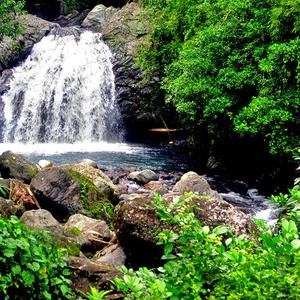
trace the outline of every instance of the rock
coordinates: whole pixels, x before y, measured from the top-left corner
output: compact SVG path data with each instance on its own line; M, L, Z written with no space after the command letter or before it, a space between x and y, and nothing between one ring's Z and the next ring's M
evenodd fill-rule
M0 171L2 178L8 179L9 178L14 178L24 182L25 183L30 183L30 182L34 176L38 173L38 169L36 165L26 160L20 156L15 154L11 151L7 151L2 153L0 157Z
M44 20L32 15L28 14L26 15L22 15L17 17L23 25L23 33L16 40L6 37L4 39L0 44L0 72L6 69L10 68L14 66L20 61L24 59L30 52L35 43L39 42L42 38L50 32L52 28L53 28L59 25Z
M113 224L120 244L123 248L127 256L130 263L135 267L143 266L154 267L158 265L162 252L162 248L156 245L156 237L158 233L165 229L174 229L172 226L161 221L157 216L155 209L151 208L151 203L153 199L149 197L135 196L130 195L127 200L120 202L115 208ZM193 199L189 204L199 207L195 212L196 217L200 220L202 224L213 228L221 225L228 226L236 237L243 233L248 240L253 238L249 231L257 232L257 228L254 222L244 213L222 199L220 195L211 189L205 179L193 172L189 172L183 176L181 181L174 187L173 192L163 195L162 199L164 203L168 204L183 197L183 192L198 192L199 196Z
M21 222L27 227L32 229L34 228L51 232L57 232L62 233L62 227L59 222L55 219L49 211L42 209L38 209L40 210L32 210L24 212L20 219Z
M70 255L79 256L80 254L80 245L75 239L71 237L67 237L63 235L63 228L61 224L53 217L51 213L46 210L40 209L38 210L33 210L25 212L21 217L20 220L25 226L31 229L38 229L47 231L52 236L55 241L55 245L59 248L63 248L67 249L67 250Z
M112 204L116 204L118 202L119 194L118 190L116 188L108 176L105 175L102 171L84 163L80 163L76 164L64 165L59 168L66 170L73 170L82 174L92 181L94 185L102 191L105 196Z
M105 7L104 5L100 4L99 4L92 9L82 23L81 26L83 28L99 27L102 24L106 22L106 19L118 11L119 9L111 6L109 7Z
M128 178L134 181L135 181L140 184L146 184L151 181L155 181L159 178L157 174L151 170L147 169L142 171L137 171L133 172L128 175Z
M87 9L80 13L78 11L74 10L73 10L67 15L61 15L52 22L58 23L60 26L64 27L68 27L79 26L81 25L83 21L87 16L90 11L91 10Z
M41 171L39 173L31 182L31 188L41 207L50 211L57 220L62 221L68 219L72 214L79 213L84 213L84 209L82 204L80 200L80 193L81 187L80 183L73 178L65 171L57 167L51 167L53 168L48 168Z
M94 161L90 159L83 159L79 161L78 164L81 164L90 166L94 168L98 169L97 163Z
M97 251L109 245L114 242L115 238L115 234L110 230L105 221L90 218L80 214L76 214L71 216L64 226L63 231L66 236L73 237L77 242L80 246L81 250L84 255L88 256L92 255Z
M69 256L69 260L68 265L72 273L71 278L72 284L71 286L74 291L78 293L78 295L82 295L81 292L90 292L90 286L94 287L98 290L107 290L114 289L110 281L111 280L117 277L122 277L122 273L114 267L110 265L89 260L86 258L77 257Z
M24 211L21 207L14 205L13 201L12 200L8 200L1 197L0 198L0 217L4 219L10 219L10 217L14 215L19 217L20 216L21 216Z
M154 127L155 121L148 114L144 112L140 103L150 101L156 94L155 89L155 85L160 80L156 77L145 83L141 83L143 71L135 65L136 61L136 53L139 45L147 39L147 35L150 29L150 24L145 14L142 13L142 6L133 2L126 5L120 10L112 15L101 25L99 29L114 55L113 63L116 89L116 100L119 105L124 124L127 130L128 137L132 138L137 135L141 135L145 136L145 132L152 127Z
M205 179L205 178L198 175L197 173L193 172L188 172L181 177L180 181L176 183L172 191L176 193L177 192L183 195L186 192L190 192L197 193L201 196L208 196L210 195L212 191L208 183Z
M111 265L117 268L121 268L125 263L126 259L126 255L123 250L120 246L116 244L117 245L112 245L106 248L102 251L98 251L92 259L93 260L100 263L105 263L109 265Z
M45 160L40 160L37 165L39 165L37 166L41 168L41 169L53 167L54 165L51 161Z
M161 182L157 181L152 181L148 182L148 183L144 185L144 188L149 190L154 191L161 189L163 186L163 184Z

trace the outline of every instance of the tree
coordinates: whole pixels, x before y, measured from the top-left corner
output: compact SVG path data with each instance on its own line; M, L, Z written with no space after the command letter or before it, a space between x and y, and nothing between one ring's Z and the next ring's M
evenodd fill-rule
M0 42L3 40L4 36L9 36L13 38L16 38L21 32L21 25L20 23L16 18L17 15L23 13L23 9L25 5L25 1L23 0L1 0L0 7Z
M167 0L159 2L145 0L144 3L153 25L151 34L141 53L141 65L150 71L160 69L162 76L162 89L165 93L165 101L173 104L182 118L184 126L194 132L206 133L214 140L232 134L262 140L268 145L270 153L277 154L291 153L300 143L300 94L299 90L300 76L300 24L299 20L300 10L300 0L231 0L227 1L221 0Z

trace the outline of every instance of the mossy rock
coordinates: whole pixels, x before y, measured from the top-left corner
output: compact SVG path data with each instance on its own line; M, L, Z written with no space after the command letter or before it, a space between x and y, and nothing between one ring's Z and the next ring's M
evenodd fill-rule
M112 218L114 208L110 201L106 198L104 194L99 188L94 185L92 181L88 179L85 175L71 169L68 169L67 172L72 178L79 182L81 187L80 192L80 201L84 209L88 216L96 218L102 218L104 213L106 215L110 218Z
M39 171L37 166L33 163L29 161L18 155L17 155L10 151L7 151L2 153L0 157L0 170L2 178L6 179L11 178L17 179L25 183L30 183L33 177L36 176Z

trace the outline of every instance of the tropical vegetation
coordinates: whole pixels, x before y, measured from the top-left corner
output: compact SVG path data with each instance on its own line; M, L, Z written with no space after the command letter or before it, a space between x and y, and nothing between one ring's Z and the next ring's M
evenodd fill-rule
M1 0L0 7L0 42L2 41L4 36L9 36L15 38L21 33L21 24L15 17L16 15L24 13L25 0Z
M263 141L268 147L270 153L277 154L292 153L298 146L300 141L299 128L300 95L299 88L300 73L299 63L300 43L299 30L300 0L294 0L213 0L142 0L145 10L151 21L152 29L149 38L140 51L139 64L145 69L148 76L159 73L162 79L160 87L164 94L162 105L173 104L181 118L181 124L197 136L206 134L212 139L229 138L236 135Z

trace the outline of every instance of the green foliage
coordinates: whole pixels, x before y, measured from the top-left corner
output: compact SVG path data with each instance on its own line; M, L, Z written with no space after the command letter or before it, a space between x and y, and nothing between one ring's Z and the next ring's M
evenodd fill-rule
M10 190L10 189L7 185L0 183L0 196L6 199L8 199L9 194Z
M98 290L94 287L90 287L90 293L87 293L81 292L84 296L86 299L91 300L99 300L106 299L107 297L111 292L111 290L105 291L96 291Z
M299 37L300 21L299 23L300 0L277 1L261 0L200 1L196 0L167 0L163 1L142 1L152 23L152 29L149 39L140 50L138 63L150 74L159 71L163 79L161 87L166 94L165 101L174 105L181 116L184 126L195 132L205 132L215 139L236 133L241 136L258 137L264 140L268 145L271 153L291 153L299 144L300 138L297 132L300 123L299 112L300 108L299 79L300 46Z
M53 240L46 232L38 231L32 232L25 228L15 216L8 220L0 219L0 299L71 299L73 295L72 291L69 287L70 281L69 277L70 273L67 267L66 255L65 250L56 248Z
M164 254L162 258L164 265L155 270L149 270L143 267L136 271L124 267L120 270L124 273L123 278L117 278L112 281L121 292L125 293L125 299L231 299L297 299L300 286L299 274L300 268L300 250L299 229L293 220L281 220L279 234L273 233L270 228L265 226L263 220L256 223L262 228L255 240L245 240L244 236L234 237L228 228L220 225L212 230L208 226L203 226L193 213L193 208L190 204L191 195L187 195L185 198L168 206L166 206L157 195L154 204L161 218L171 224L173 229L162 231L158 236L158 244L164 245Z
M23 9L25 4L25 0L1 0L0 7L0 42L2 41L4 36L9 36L13 38L16 38L21 32L21 26L20 22L16 20L16 15L24 13Z

